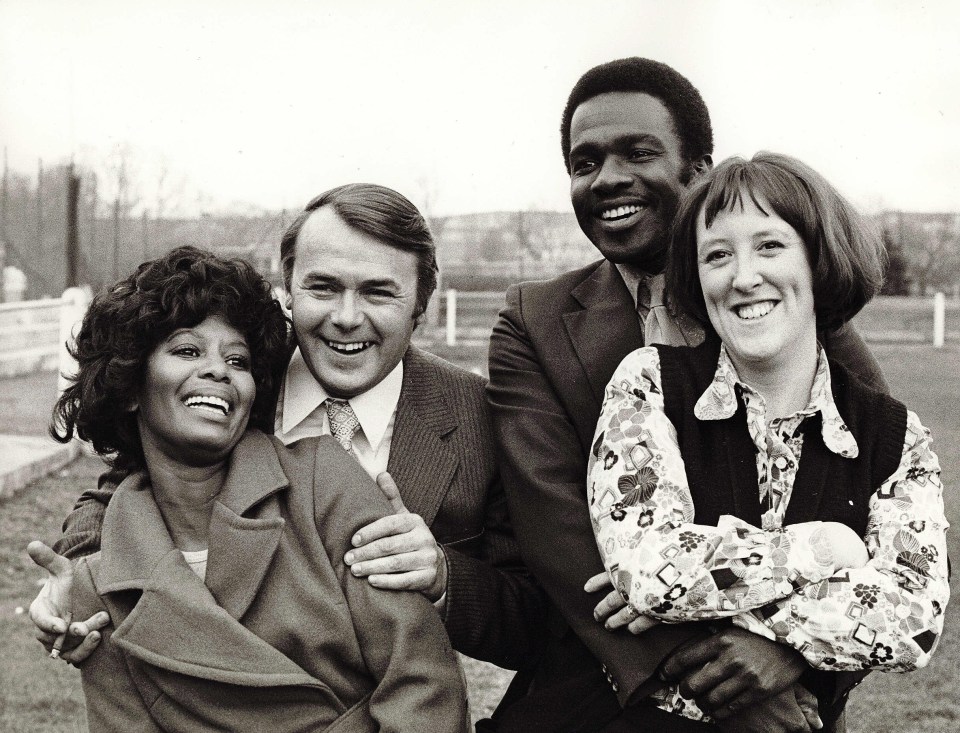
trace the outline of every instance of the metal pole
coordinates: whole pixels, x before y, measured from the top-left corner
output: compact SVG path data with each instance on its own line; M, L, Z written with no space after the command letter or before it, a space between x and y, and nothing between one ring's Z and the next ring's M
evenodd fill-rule
M97 242L98 233L97 228L98 205L97 190L97 177L95 173L91 173L91 186L90 233L89 247L87 251L88 275L95 289L104 281L103 269L98 251ZM96 274L92 271L96 266Z
M142 260L145 261L149 259L149 255L148 253L149 249L148 218L148 214L145 208L142 214Z
M2 285L2 274L6 265L6 245L5 238L7 233L8 201L8 169L7 146L3 147L3 166L2 189L0 192L0 303L4 302L4 297Z
M120 219L120 199L119 194L114 202L113 221L114 230L113 235L113 273L112 280L115 281L120 278L120 237L119 233Z
M61 304L59 326L58 395L69 385L69 378L77 372L77 363L68 352L67 345L73 343L77 331L86 311L89 300L86 293L79 287L70 287L65 290L60 300Z
M42 159L38 159L37 205L37 241L38 243L37 252L42 254L44 245L43 224L43 205L42 201L43 181L43 166Z
M79 285L79 224L78 220L79 214L79 204L80 178L75 174L74 163L69 164L67 175L66 239L65 243L67 271L66 276L66 287L71 288Z
M935 348L942 348L944 345L945 329L945 296L941 291L934 294L933 344Z
M4 145L3 154L3 165L2 190L0 190L0 233L5 234L7 228L9 199L8 186L8 162L7 147Z
M456 346L457 299L457 290L452 288L446 291L446 342L447 346Z

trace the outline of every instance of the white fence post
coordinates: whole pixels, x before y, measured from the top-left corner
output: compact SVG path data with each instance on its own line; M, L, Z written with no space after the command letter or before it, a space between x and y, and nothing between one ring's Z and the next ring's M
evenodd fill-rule
M457 297L457 293L456 289L451 288L446 291L446 344L451 347L456 345Z
M941 292L936 292L934 296L933 338L933 344L935 348L942 348L944 345L945 331L945 295Z
M85 314L90 300L88 293L81 288L72 287L65 290L61 299L59 327L58 393L62 393L69 383L65 375L74 375L77 367L76 361L72 358L67 350L68 342L72 344L76 333Z

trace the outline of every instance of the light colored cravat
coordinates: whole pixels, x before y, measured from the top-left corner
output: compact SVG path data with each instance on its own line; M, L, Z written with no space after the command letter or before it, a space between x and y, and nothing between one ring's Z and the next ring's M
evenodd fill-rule
M349 402L328 397L326 401L327 413L331 433L344 449L353 456L357 457L352 444L353 438L361 425Z

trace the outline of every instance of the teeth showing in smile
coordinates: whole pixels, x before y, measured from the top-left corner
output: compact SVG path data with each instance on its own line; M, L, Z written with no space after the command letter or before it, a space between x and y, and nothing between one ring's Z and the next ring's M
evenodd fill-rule
M630 204L632 205L621 206L614 208L601 211L600 218L604 220L613 220L620 219L639 212L643 207Z
M197 395L186 398L185 403L188 407L196 409L204 410L227 416L231 410L228 402L220 397L204 395Z
M361 351L373 345L373 341L352 342L348 343L336 342L328 340L324 342L332 349L340 353L351 354Z
M772 301L762 301L764 302L754 303L749 305L737 307L735 310L739 318L746 320L755 319L762 317L772 311L776 304Z

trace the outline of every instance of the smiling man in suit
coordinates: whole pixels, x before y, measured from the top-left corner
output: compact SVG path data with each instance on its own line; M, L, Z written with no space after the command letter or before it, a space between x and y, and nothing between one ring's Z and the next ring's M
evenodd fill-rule
M483 379L412 346L411 339L438 280L434 243L426 222L410 201L392 189L370 184L352 184L329 190L311 201L282 236L281 255L284 283L296 340L277 401L275 433L286 445L306 437L331 433L379 484L397 512L359 530L345 559L352 572L380 588L418 590L435 604L457 652L515 670L535 658L546 608L541 592L524 567L513 535L497 467ZM85 493L66 523L56 550L70 557L94 551L98 545L103 512L113 486L104 480L99 490ZM56 603L48 586L31 606L31 615L47 639L55 631ZM79 662L96 637L64 657Z
M597 66L585 73L571 91L561 121L561 145L570 183L571 202L580 227L603 259L550 280L511 286L491 340L489 392L505 485L516 530L527 564L551 598L550 639L531 684L507 694L513 705L503 705L495 717L503 730L580 732L693 731L715 728L662 710L649 695L663 685L657 672L681 681L681 690L717 712L726 731L808 730L797 703L790 696L793 684L806 670L798 654L759 637L728 629L709 634L695 625L663 625L633 636L624 627L635 620L615 592L602 598L585 591L609 590L589 520L585 470L606 386L621 359L644 344L696 345L703 337L696 324L663 306L663 272L674 215L686 185L712 167L713 135L708 109L696 88L672 67L647 59L628 57ZM821 335L828 351L868 383L886 388L879 367L855 332L848 328ZM828 705L841 688L823 689L820 700Z

